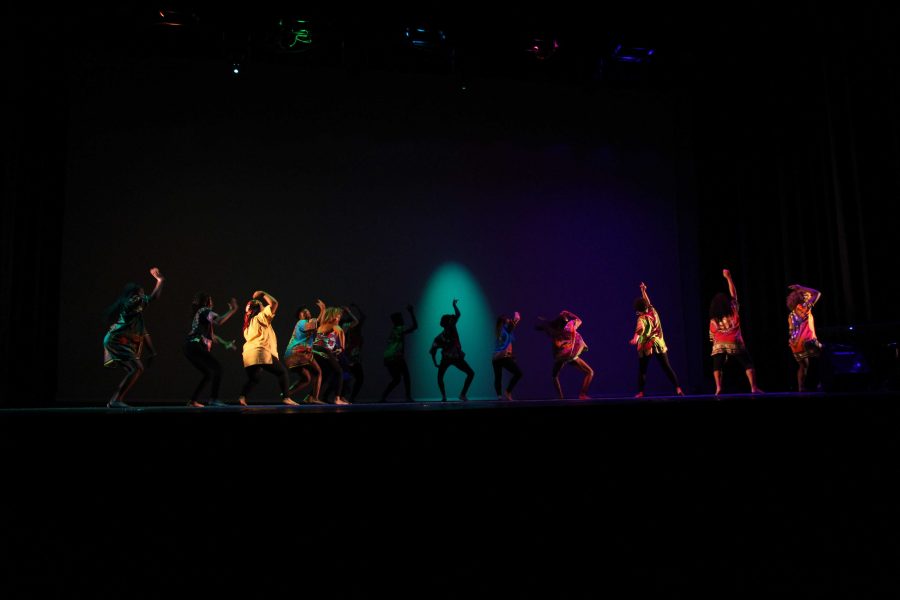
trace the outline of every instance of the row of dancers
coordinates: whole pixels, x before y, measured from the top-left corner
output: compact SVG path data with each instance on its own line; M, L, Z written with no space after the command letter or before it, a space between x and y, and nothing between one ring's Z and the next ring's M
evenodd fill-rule
M352 404L365 381L361 360L361 329L366 316L357 305L328 307L322 300L316 300L317 314L305 305L296 310L297 321L282 358L272 324L280 305L277 299L265 290L256 290L244 307L242 359L247 377L236 403L246 406L264 371L277 379L282 404ZM149 270L156 283L149 295L141 285L130 282L106 312L109 328L103 340L105 366L122 368L126 373L106 406L127 407L126 397L156 353L143 317L144 309L160 296L165 279L155 266ZM199 291L192 300L192 321L182 349L185 357L203 374L186 405L193 407L230 405L219 398L223 367L211 350L216 343L229 350L237 350L236 342L221 338L215 331L237 313L239 307L235 297L228 300L226 313L216 313L211 295ZM716 395L722 394L723 371L729 358L742 365L752 393L760 393L753 362L742 337L737 290L729 270L722 270L729 292L715 294L710 305L709 333ZM552 379L559 399L565 398L559 374L569 364L584 374L578 397L587 400L594 372L583 356L588 347L579 331L583 320L565 309L552 319L539 318L535 327L550 336L553 349ZM628 343L636 347L638 358L638 398L643 397L649 362L655 357L678 397L685 395L669 360L659 313L650 300L645 283L639 283L640 295L633 302L637 325ZM798 391L804 391L810 359L820 355L822 347L816 336L812 309L821 296L819 291L795 283L787 296L789 344L797 365ZM456 324L461 315L457 299L452 299L452 312L440 317L441 331L433 340L429 353L435 367L442 402L448 400L443 377L451 366L466 376L458 399L465 401L475 373L465 358ZM512 316L501 315L496 320L493 356L494 389L499 400L513 400L513 392L522 375L512 346L521 317L517 310ZM405 401L412 402L409 368L405 359L405 337L419 328L414 308L408 304L409 324L400 311L390 315L392 326L382 360L391 378L378 399L383 403L402 382ZM511 375L504 388L502 384L504 370ZM200 399L207 386L210 392L205 402ZM353 382L347 395L345 377Z

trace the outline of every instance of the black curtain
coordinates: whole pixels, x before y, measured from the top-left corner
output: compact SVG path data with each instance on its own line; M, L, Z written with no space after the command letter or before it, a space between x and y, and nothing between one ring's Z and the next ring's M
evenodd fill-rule
M731 268L741 301L745 335L764 388L790 389L796 368L787 348L787 285L797 283L817 288L824 293L814 312L820 335L825 341L855 345L873 365L892 352L897 338L896 312L898 287L892 238L897 235L896 199L900 193L900 145L898 141L898 86L897 7L884 5L854 7L853 13L833 13L812 5L748 13L746 22L704 46L708 52L694 57L697 68L691 75L698 198L700 204L701 268L706 303L715 292L728 290L720 271ZM886 373L871 373L874 386Z

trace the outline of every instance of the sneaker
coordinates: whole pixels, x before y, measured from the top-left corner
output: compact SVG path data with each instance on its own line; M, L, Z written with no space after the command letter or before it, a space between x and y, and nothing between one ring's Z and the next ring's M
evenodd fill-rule
M107 408L126 408L131 406L123 401L114 399L107 402Z
M222 400L218 399L213 399L209 401L208 406L223 407L230 406L229 404Z

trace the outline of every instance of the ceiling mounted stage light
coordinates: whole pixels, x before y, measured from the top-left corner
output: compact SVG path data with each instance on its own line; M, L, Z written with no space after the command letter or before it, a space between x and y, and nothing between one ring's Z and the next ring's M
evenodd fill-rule
M540 61L548 60L558 52L560 46L558 40L552 36L534 36L531 39L525 51L533 56Z
M193 26L199 24L199 18L192 8L175 4L166 4L160 8L153 17L152 24L161 27L180 27Z
M414 26L406 26L403 30L403 40L404 44L411 48L428 51L444 50L449 42L445 31L432 25L420 23Z
M305 52L311 49L314 44L314 27L312 22L309 18L292 16L286 16L278 19L274 27L273 36L273 47L277 52L294 54Z

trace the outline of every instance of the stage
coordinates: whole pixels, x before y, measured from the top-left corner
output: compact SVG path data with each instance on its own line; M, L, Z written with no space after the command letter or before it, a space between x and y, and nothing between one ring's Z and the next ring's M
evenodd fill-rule
M788 591L808 597L829 594L863 596L897 590L897 392L847 394L782 394L556 400L389 403L340 406L186 408L179 406L141 406L133 408L58 407L0 410L6 479L4 498L5 562L31 595L167 596L181 589L215 594L240 587L262 598L317 590L314 597L367 597L384 593L436 597L593 597L613 587L671 597L712 590L725 597Z

